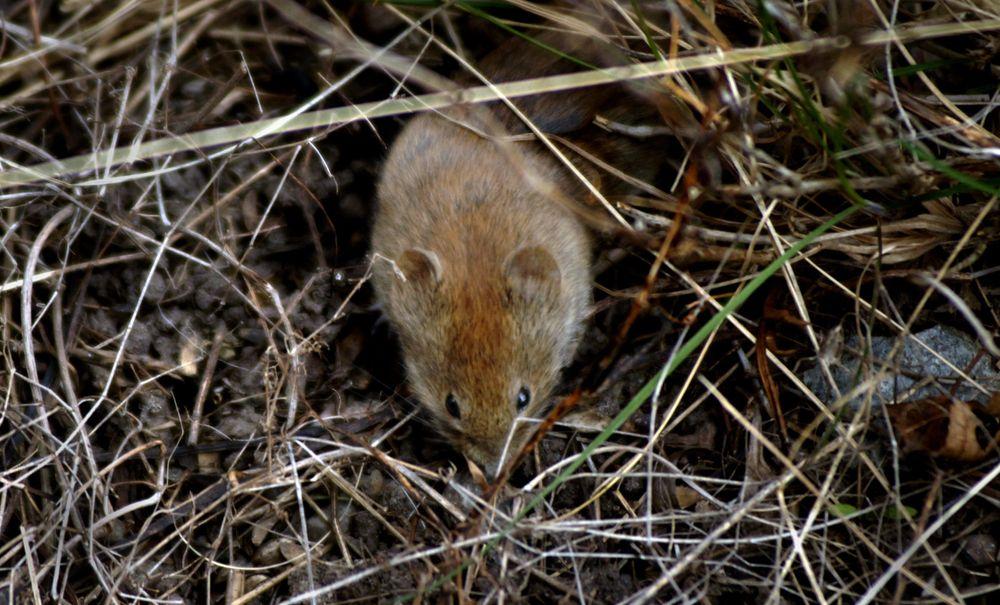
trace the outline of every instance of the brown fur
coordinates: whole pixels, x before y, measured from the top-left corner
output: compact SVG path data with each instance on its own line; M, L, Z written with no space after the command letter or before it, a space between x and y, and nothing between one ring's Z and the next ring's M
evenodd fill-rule
M571 360L590 299L589 250L587 233L574 214L539 190L551 185L570 192L575 187L553 161L528 144L500 144L441 117L428 115L413 119L393 146L383 172L378 191L379 207L373 231L373 252L393 262L375 262L374 287L401 339L410 382L418 398L459 451L494 472L516 416L516 396L522 386L530 389L532 402L524 414L535 417L555 386L560 369ZM450 392L457 400L462 413L459 421L446 412L445 401ZM518 434L511 443L515 449L525 436Z
M393 145L382 172L378 190L378 208L372 236L373 253L388 260L376 260L374 278L375 290L400 338L410 383L419 401L458 450L494 474L505 446L512 457L532 428L524 422L511 434L518 416L538 417L556 385L560 370L572 360L591 299L589 239L582 222L566 200L583 200L582 187L537 143L503 141L505 135L523 132L524 128L505 107L495 103L488 107L454 108L445 115L422 115L411 120ZM514 102L543 131L564 133L588 126L597 110L610 96L606 89L587 89L563 95L537 95ZM515 42L484 59L481 70L494 82L571 71L575 68L524 42ZM594 58L595 48L578 38L568 42L568 49ZM522 412L517 412L517 395L522 386L531 390L531 404ZM462 416L458 420L446 411L446 397L455 396Z

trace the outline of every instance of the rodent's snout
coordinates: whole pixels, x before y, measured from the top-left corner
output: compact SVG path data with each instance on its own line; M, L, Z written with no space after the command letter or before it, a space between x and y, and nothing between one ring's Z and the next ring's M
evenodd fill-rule
M465 456L479 467L488 480L495 480L503 466L510 463L511 458L515 456L519 450L519 443L515 438L505 450L504 448L507 438L494 442L483 440L465 443L462 449Z
M467 458L476 464L486 477L490 480L495 480L503 467L511 463L512 459L517 456L528 436L528 431L514 427L512 435L506 433L495 439L472 439L465 441L460 449Z
M471 444L465 448L464 455L477 465L486 477L491 481L495 479L500 469L502 448L498 450L488 447L482 447L487 444Z

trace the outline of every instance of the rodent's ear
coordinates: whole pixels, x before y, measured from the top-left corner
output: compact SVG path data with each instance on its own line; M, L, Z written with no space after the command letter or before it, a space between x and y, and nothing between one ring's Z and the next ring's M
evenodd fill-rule
M403 252L397 261L397 266L407 281L416 283L435 284L441 280L442 270L441 264L437 254L429 250L414 247Z
M551 253L543 247L537 246L526 246L519 249L511 255L505 266L505 271L509 284L524 293L528 293L539 288L558 288L561 277L559 266Z

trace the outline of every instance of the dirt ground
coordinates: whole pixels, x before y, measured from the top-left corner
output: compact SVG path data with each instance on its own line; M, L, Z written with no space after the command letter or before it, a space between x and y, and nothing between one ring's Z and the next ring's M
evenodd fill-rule
M871 14L853 18L846 2L775 3L766 17L753 2L585 2L521 6L475 2L438 10L437 3L20 0L0 8L0 339L0 603L69 602L535 602L990 602L1000 589L1000 421L1000 264L1000 119L995 108L1000 71L1000 30L949 37L924 27L1000 19L990 2L907 2L898 18L913 34L914 69L894 46L889 78L881 45L859 41L881 27ZM475 58L538 23L573 28L592 21L624 38L632 62L656 60L645 38L682 57L845 34L857 44L672 74L661 96L626 95L646 131L608 131L658 149L657 175L611 200L632 228L595 233L594 307L578 354L553 401L579 400L502 485L486 486L431 426L407 386L397 341L371 290L368 238L380 165L407 116L375 118L260 137L222 155L222 142L131 163L101 163L101 150L283 116L328 91L314 109L352 106L430 91L387 68L371 67L339 82L376 49L385 48L439 74L456 74L460 66L418 31L396 41L410 19L424 19L434 38ZM19 168L89 154L101 168L13 183ZM677 353L729 300L747 298L682 360ZM854 194L867 203L817 238L809 233L851 205ZM753 280L797 241L805 243L762 285ZM609 438L601 432L635 400L638 407ZM600 445L568 476L559 474L593 442ZM940 99L961 101L966 124Z

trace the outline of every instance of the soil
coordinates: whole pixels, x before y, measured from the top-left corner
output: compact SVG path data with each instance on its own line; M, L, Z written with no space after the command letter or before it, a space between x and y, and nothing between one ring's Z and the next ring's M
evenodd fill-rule
M33 399L17 292L2 293L4 379L15 385L0 404L0 466L14 478L55 446L40 430L39 409L47 410L52 434L70 444L57 463L27 477L15 508L0 502L0 570L20 540L39 540L35 563L66 554L58 581L70 600L104 599L97 576L117 578L121 592L191 603L261 591L255 602L273 602L326 586L318 602L389 601L427 588L431 599L505 597L513 602L570 599L578 590L592 602L617 603L651 584L681 555L783 476L785 465L696 382L679 380L695 370L694 355L666 383L655 407L647 401L614 439L553 494L502 547L476 560L460 579L434 584L483 547L441 548L502 527L534 493L522 491L541 471L579 453L665 364L681 336L688 337L709 312L695 313L700 298L673 273L652 285L648 305L621 339L664 229L648 223L638 238L609 233L597 236L595 306L580 353L555 400L582 392L582 405L548 434L500 493L496 514L480 506L484 489L462 459L433 432L408 391L396 341L367 285L369 227L379 166L403 119L387 118L308 133L266 142L226 158L142 179L56 194L41 188L30 202L0 201L9 232L0 261L4 283L20 277L28 251L49 220L68 203L79 209L43 246L38 271L84 264L31 287L35 363L44 406ZM923 526L990 470L923 456L896 458L884 419L874 416L836 465L818 453L837 433L810 400L782 381L780 409L794 436L787 441L764 389L753 346L733 326L724 324L698 368L753 425L821 485L833 468L834 487L853 508L856 533L826 507L819 517L829 548L812 545L837 569L863 568L859 579L878 573L858 535L877 535L879 545L894 558ZM162 135L248 121L280 113L305 101L350 67L309 45L241 43L221 37L206 41L186 59L155 126ZM770 594L774 561L789 554L781 510L797 512L796 525L809 517L815 494L793 481L769 498L668 588L712 602L755 602ZM958 587L973 592L998 580L998 490L992 484L931 542ZM793 299L776 277L738 312L800 376L816 366L803 326L775 319L774 311L795 309ZM817 272L796 264L815 331L823 336L870 320ZM741 233L753 231L759 218L721 193L708 199L687 219L694 225L723 223ZM245 50L255 83L220 115L203 113L205 97L229 80ZM389 98L396 84L386 75L370 69L326 102L331 106ZM88 152L92 143L79 132L61 133L48 113L33 142L60 157ZM877 287L858 277L852 254L830 249L818 256L823 268L872 301ZM349 20L363 38L383 44L397 31L375 7L355 7ZM640 465L606 486L646 441L678 396L677 422ZM695 259L683 267L699 285L743 277L745 267ZM102 124L113 123L115 95L96 108L82 87L64 109ZM912 331L943 324L969 332L952 307L938 304L922 315ZM83 531L57 538L56 510L73 529L84 519L98 520L96 555L82 545ZM925 290L906 277L890 278L894 304L911 310ZM961 293L984 318L994 311L1000 289L995 283ZM503 36L470 18L463 37L480 54ZM782 227L792 231L803 215L843 202L835 190L796 209ZM709 185L735 182L717 156L701 168ZM25 571L11 569L14 603L27 599L31 584ZM949 250L933 246L913 267L940 267ZM29 139L36 128L15 115L1 129ZM645 511L657 514L658 542L643 542ZM109 88L124 90L125 68L105 64ZM423 64L446 73L455 66L431 48ZM88 431L84 444L66 403L72 394ZM129 141L143 128L137 114L126 121L118 140ZM997 243L984 236L979 271L991 262ZM233 9L234 23L260 25L251 9ZM797 565L784 581L807 585L811 575ZM873 465L895 482L884 486L869 478ZM899 336L879 323L870 329L881 339ZM424 47L408 41L397 52L416 56ZM685 482L691 476L712 493L708 499ZM565 514L566 527L533 526ZM14 150L8 160L35 163L26 151ZM903 582L899 594L915 599L920 589ZM670 190L674 164L655 185ZM909 210L888 208L886 220L907 217ZM912 511L915 521L901 521L896 504ZM59 502L73 493L74 506L58 510ZM0 575L0 604L10 597ZM793 589L780 588L780 598L796 599ZM56 295L64 315L54 323ZM767 147L777 155L788 139ZM38 98L31 112L48 111ZM95 460L99 482L86 467ZM690 145L679 135L670 146Z

